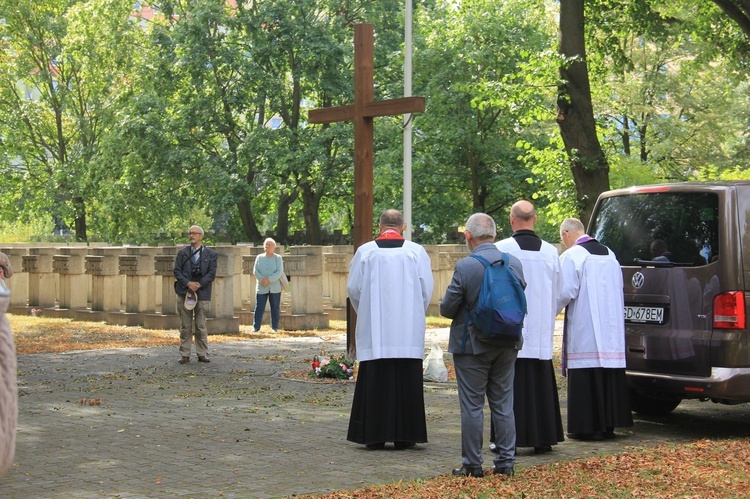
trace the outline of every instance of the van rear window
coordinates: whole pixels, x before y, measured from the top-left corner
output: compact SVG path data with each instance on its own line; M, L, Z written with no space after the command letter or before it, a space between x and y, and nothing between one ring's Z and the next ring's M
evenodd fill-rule
M688 266L702 266L715 261L719 255L719 244L718 195L711 193L679 192L656 192L615 196L602 199L591 222L588 233L614 251L621 265L632 265L639 260L663 262L667 265Z

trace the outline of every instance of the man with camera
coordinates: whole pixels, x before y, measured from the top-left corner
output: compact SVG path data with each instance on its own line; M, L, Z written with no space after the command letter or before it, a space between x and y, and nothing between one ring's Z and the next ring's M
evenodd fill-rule
M211 285L216 275L218 255L215 251L202 245L202 240L204 232L200 226L192 225L188 232L190 245L180 250L177 255L174 266L175 284L175 290L177 294L177 307L180 320L180 364L189 363L192 346L192 338L195 337L195 346L199 362L208 363L207 351L208 349L207 340L206 315L209 308L211 297Z

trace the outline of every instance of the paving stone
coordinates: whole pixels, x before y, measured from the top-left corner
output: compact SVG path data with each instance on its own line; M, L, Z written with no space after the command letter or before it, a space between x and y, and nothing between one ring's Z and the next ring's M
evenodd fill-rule
M330 340L307 338L253 340L210 344L211 364L178 365L177 347L135 348L19 356L19 424L15 465L0 482L0 498L124 498L201 497L274 498L306 493L320 493L441 475L460 465L460 417L455 383L424 383L429 443L405 451L371 451L345 440L354 382L332 384L294 380L280 376L286 370L307 370L311 357L322 350L334 355L346 351L344 335ZM517 470L538 464L590 456L664 442L684 442L706 435L729 438L749 433L750 411L747 405L728 407L687 401L668 418L636 419L636 427L618 433L617 439L601 442L564 441L549 454L535 456L532 449L519 449ZM427 345L437 341L447 352L447 329L430 331ZM484 452L485 468L492 467L492 453ZM485 440L489 433L488 417Z

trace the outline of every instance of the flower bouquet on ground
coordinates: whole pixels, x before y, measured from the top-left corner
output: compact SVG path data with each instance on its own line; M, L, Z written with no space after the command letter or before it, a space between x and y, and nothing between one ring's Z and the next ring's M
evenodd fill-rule
M333 356L329 358L321 354L320 356L315 356L312 362L312 369L310 372L310 377L323 378L328 378L344 380L350 380L354 379L354 360L349 358L345 355Z

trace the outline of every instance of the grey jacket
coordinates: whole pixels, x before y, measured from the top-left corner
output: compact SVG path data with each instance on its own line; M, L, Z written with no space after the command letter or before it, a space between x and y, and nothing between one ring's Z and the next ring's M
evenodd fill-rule
M472 311L475 310L483 280L485 268L482 263L468 256L457 262L452 279L440 304L440 315L453 319L450 328L448 351L455 354L478 354L497 348L512 348L520 350L523 344L523 339L505 344L490 344L479 339L474 332L473 327L469 325L464 350L464 335L467 312L467 303ZM501 259L501 253L492 242L486 242L481 244L474 249L474 253L484 258L491 263ZM525 289L526 283L524 279L522 263L517 257L509 254L508 264L510 269L518 278L521 284Z

